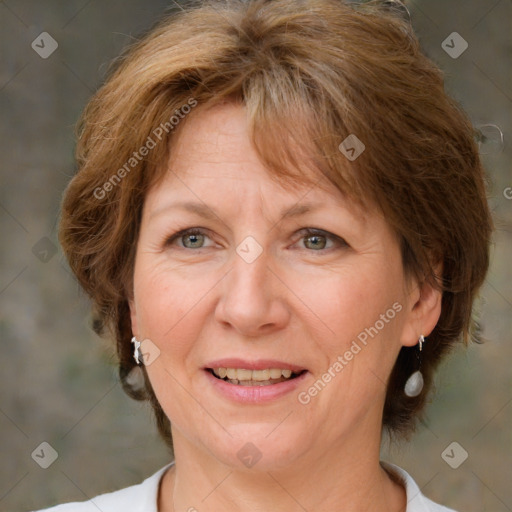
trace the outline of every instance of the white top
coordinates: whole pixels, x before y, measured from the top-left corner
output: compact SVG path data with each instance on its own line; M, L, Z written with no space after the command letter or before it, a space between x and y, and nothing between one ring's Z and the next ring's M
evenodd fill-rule
M99 495L87 501L66 503L42 510L49 512L141 512L158 512L157 503L160 480L167 469L175 463L173 462L162 468L139 484L127 487L123 489ZM395 475L405 488L407 497L407 507L406 512L455 512L454 510L434 503L422 494L418 486L412 478L406 471L391 463L380 462L384 468Z

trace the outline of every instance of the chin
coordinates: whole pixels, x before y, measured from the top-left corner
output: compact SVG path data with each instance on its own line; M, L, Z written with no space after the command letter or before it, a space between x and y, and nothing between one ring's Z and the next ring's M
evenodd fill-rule
M203 443L218 460L230 467L237 470L258 471L270 471L291 466L301 455L305 450L305 432L298 432L277 423L252 424L242 423L225 427L231 435L222 430L221 438L216 436L208 440L203 439Z

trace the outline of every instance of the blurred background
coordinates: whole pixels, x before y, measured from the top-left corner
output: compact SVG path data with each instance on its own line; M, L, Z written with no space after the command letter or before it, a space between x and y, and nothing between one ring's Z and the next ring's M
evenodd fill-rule
M158 437L149 406L132 401L124 394L117 379L115 354L109 342L98 338L90 328L89 305L72 277L58 244L56 231L62 192L73 174L74 125L91 94L101 85L109 62L165 12L177 8L175 3L162 0L45 0L0 0L0 103L1 107L0 168L0 332L2 359L0 377L0 511L27 511L69 501L80 501L142 481L171 460L169 453ZM382 458L401 466L411 473L427 496L461 512L512 511L512 371L512 182L510 137L512 133L512 0L416 0L405 2L425 53L445 71L446 90L458 100L480 132L482 157L489 175L489 198L496 221L491 270L479 302L479 315L486 344L457 349L444 363L436 378L436 397L411 442L398 445L383 444Z

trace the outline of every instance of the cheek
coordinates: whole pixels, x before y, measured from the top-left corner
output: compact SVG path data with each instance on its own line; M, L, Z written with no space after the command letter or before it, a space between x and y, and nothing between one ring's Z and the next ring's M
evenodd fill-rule
M368 265L368 267L353 268L349 271L331 275L317 282L317 286L308 286L307 290L308 304L311 304L315 314L320 320L320 324L325 335L317 337L318 351L324 355L324 371L341 357L343 366L342 377L337 379L341 403L346 399L346 391L353 386L373 397L382 387L382 383L386 382L400 348L399 342L405 308L400 268L389 268L389 266Z
M198 347L198 340L202 340L206 323L212 316L212 299L215 295L215 288L223 274L217 269L204 267L198 272L187 264L170 264L165 254L159 255L142 252L135 269L135 290L137 305L137 317L141 335L153 341L159 347L162 366L177 375L185 373L192 374L197 370L197 357L193 357L194 349ZM151 366L147 371L156 378L156 369Z
M402 295L396 283L400 283L398 279L389 279L380 272L373 272L353 269L353 272L343 272L343 274L326 276L325 280L317 281L314 287L305 283L301 286L313 311L331 334L337 338L347 339L347 337L354 337L366 328L371 326L397 302L402 301Z
M187 415L187 408L190 398L183 388L183 383L198 369L193 366L193 360L190 356L194 343L200 336L201 324L198 317L201 313L201 303L198 296L198 288L191 285L190 281L186 281L177 277L175 272L164 271L156 265L141 265L137 275L136 285L137 309L141 335L150 340L158 347L159 353L154 362L146 368L154 391L167 416L178 420Z
M193 312L194 306L199 301L197 288L188 280L180 279L177 274L154 261L149 258L142 258L138 263L135 270L135 293L137 308L137 317L141 335L152 340L164 350L168 350L170 344L165 340L174 339L179 342L180 337L175 334L183 329L192 327L189 315ZM177 347L176 342L172 346Z

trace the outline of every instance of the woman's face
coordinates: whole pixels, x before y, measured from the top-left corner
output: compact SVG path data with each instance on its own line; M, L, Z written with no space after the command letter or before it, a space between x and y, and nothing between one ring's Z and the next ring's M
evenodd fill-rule
M415 312L420 291L405 281L398 242L385 220L374 212L361 212L331 185L329 190L305 185L303 189L283 188L270 178L249 142L244 107L229 104L215 107L187 120L163 181L149 191L145 200L134 273L134 299L130 302L133 332L139 340L148 340L142 350L153 354L146 368L158 400L171 422L175 444L209 455L233 467L259 458L258 467L270 469L321 455L349 441L355 450L361 444L380 440L381 417L388 377L402 345L415 345L423 327ZM233 382L225 382L211 373L218 368L226 368ZM291 370L301 375L278 383L268 378L286 378ZM185 228L198 231L173 237ZM261 370L239 372L234 369Z

